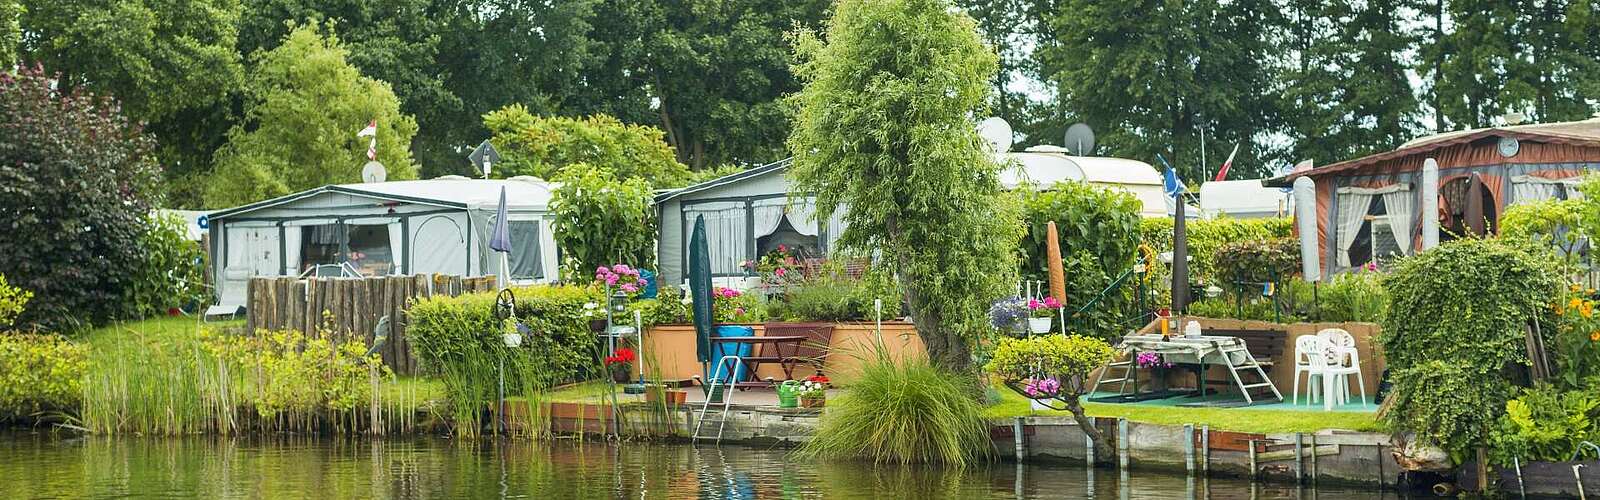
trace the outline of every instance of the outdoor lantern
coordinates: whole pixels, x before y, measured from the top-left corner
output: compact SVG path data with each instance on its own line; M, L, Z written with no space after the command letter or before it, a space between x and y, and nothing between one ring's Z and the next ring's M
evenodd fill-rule
M1209 298L1215 298L1219 296L1224 290L1214 284L1209 286L1205 290L1206 296Z
M518 348L522 343L523 339L522 334L513 332L515 333L507 333L502 335L502 339L506 347L511 348Z

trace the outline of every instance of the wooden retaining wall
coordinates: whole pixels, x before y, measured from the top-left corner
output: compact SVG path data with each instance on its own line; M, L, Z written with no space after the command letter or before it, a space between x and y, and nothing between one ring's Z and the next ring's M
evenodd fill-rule
M315 335L331 335L341 338L354 334L369 344L374 340L376 327L381 317L389 316L389 340L380 352L384 362L399 374L412 374L417 368L405 335L407 320L404 313L414 298L443 294L451 296L494 290L494 277L467 277L444 275L413 275L358 278L318 278L272 277L252 278L248 283L246 325L248 333L263 330L296 330ZM324 330L324 311L329 315L331 331Z

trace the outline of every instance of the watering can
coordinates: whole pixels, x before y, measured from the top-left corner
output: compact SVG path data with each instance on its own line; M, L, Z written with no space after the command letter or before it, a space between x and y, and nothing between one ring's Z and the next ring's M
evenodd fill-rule
M801 387L801 382L793 380L787 380L777 386L776 391L778 396L780 408L798 408L798 397Z

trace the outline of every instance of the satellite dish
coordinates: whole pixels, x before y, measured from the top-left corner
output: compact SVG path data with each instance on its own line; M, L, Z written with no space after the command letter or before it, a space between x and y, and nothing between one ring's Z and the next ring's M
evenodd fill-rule
M1079 122L1072 125L1068 128L1065 134L1063 145L1071 155L1078 156L1092 156L1095 145L1095 138L1092 129L1087 124Z
M380 183L385 181L386 177L386 169L382 164L376 161L369 161L363 167L361 173L362 179L364 183Z
M999 117L989 117L980 122L976 131L990 144L993 153L997 155L1009 152L1013 142L1013 130L1007 121Z

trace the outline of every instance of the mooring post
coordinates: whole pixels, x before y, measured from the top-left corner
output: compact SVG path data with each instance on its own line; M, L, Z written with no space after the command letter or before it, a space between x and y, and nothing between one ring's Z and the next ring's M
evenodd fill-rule
M1202 473L1207 476L1209 475L1209 459L1210 455L1209 442L1209 424L1201 426L1201 455L1202 453L1201 467Z
M1126 418L1118 418L1118 435L1117 446L1119 458L1119 468L1123 471L1127 471L1129 464L1129 451L1128 434L1129 436L1128 422Z
M1310 458L1309 456L1310 464L1311 476L1310 480L1315 486L1319 472L1317 454L1317 447L1316 434L1311 434L1309 438L1310 440Z
M1303 433L1295 433L1295 443L1294 447L1295 453L1295 478L1297 484L1302 484L1304 477L1303 441Z
M1258 470L1256 446L1256 440L1251 439L1247 441L1250 472L1249 476L1252 480L1252 481L1258 478Z
M1026 458L1027 453L1024 441L1024 428L1023 417L1014 417L1012 428L1014 435L1014 444L1016 460L1020 463Z
M1186 473L1192 477L1195 472L1194 424L1185 424L1183 428L1184 430L1184 453L1185 457Z
M1079 429L1084 431L1084 436L1086 459L1086 464L1092 469L1096 464L1095 450L1096 451L1094 440L1089 435L1089 429ZM1097 424L1093 417L1089 417L1091 425L1097 426Z
M1519 495L1524 498L1526 497L1525 487L1520 464L1520 457L1514 457L1514 465L1517 481L1518 481Z

